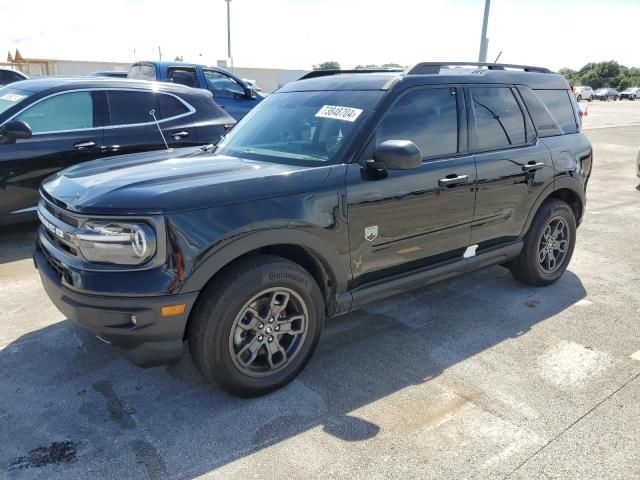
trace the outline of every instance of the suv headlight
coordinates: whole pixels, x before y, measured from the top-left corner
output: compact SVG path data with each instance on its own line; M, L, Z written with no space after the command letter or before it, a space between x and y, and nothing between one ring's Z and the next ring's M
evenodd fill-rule
M149 225L142 223L111 221L86 221L76 235L78 247L85 259L91 262L125 265L140 265L146 262L156 254L156 234L154 229Z

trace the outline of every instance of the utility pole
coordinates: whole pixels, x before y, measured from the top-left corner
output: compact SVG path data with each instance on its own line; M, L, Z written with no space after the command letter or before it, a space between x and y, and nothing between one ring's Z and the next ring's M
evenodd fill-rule
M478 62L485 63L487 60L488 40L487 35L487 29L489 16L490 4L490 0L485 0L485 5L480 46Z
M227 4L227 33L228 33L227 37L228 43L228 56L230 63L230 67L232 71L233 69L233 59L231 53L231 43L230 10L230 6L231 0L225 0Z
M158 54L160 62L162 59L162 55L161 48L162 47L158 46Z

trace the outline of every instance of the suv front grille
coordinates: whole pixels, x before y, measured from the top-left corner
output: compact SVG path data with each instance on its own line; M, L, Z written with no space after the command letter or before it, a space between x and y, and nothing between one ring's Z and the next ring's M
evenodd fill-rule
M45 201L44 204L45 209L54 216L66 224L76 227L79 227L80 225L78 220L72 216L68 214L61 209Z
M54 247L62 254L67 257L75 258L79 258L79 253L75 241L75 232L81 222L68 213L57 207L49 203L46 199L42 199L38 206L38 216L43 227L41 235L48 241L50 248ZM55 252L50 252L50 254L55 254Z
M65 269L62 264L56 259L42 246L41 250L47 262L56 272L58 277L61 279L65 276Z

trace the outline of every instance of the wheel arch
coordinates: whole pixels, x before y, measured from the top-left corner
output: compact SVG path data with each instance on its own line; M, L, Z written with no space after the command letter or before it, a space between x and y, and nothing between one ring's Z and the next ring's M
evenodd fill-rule
M577 227L581 222L583 217L586 202L584 192L581 188L574 184L578 181L574 179L561 178L555 180L554 184L549 185L539 196L529 214L523 230L523 235L528 231L535 216L544 202L551 198L555 198L566 202L571 208L575 217Z
M207 258L198 265L181 288L181 292L201 291L232 264L243 258L265 254L276 255L293 261L309 272L319 285L323 295L327 315L331 316L346 310L350 307L350 296L347 291L347 285L349 278L345 269L345 261L341 259L334 246L329 245L316 235L301 230L287 229L254 233L237 240L209 254Z

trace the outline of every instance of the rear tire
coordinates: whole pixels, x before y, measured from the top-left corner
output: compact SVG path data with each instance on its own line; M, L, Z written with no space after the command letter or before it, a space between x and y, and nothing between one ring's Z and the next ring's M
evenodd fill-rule
M582 99L582 98L579 94L576 100L578 101L576 102L580 102Z
M588 102L592 102L593 98L593 96L591 96L588 98Z
M558 280L564 273L571 259L575 245L576 235L576 220L574 214L569 205L560 200L550 199L541 206L535 216L530 228L525 237L523 249L517 258L510 264L510 271L516 279L526 284L536 286L543 286L551 284Z
M253 397L265 394L282 387L294 379L304 367L314 352L324 326L324 301L319 287L312 276L299 265L287 259L270 255L245 258L227 268L202 291L192 314L189 327L189 344L194 362L208 381L217 383L229 393L243 397Z

